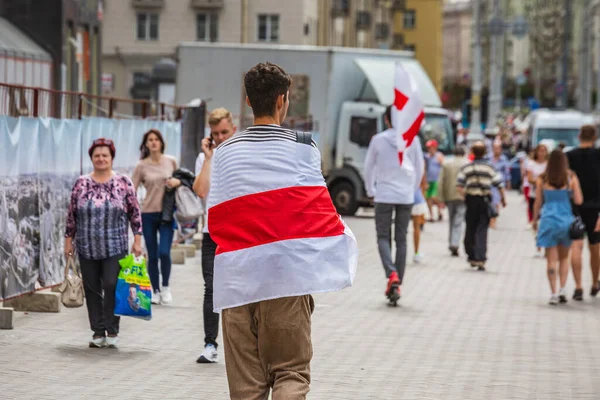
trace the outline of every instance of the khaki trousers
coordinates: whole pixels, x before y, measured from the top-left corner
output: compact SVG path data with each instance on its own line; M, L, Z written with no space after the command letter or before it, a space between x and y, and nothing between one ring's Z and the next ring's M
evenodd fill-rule
M311 316L314 309L314 302L311 295L274 299L223 310L222 314L223 336L227 375L231 400L266 400L272 387L272 400L296 400L305 399L310 387L310 362L312 358L311 327Z

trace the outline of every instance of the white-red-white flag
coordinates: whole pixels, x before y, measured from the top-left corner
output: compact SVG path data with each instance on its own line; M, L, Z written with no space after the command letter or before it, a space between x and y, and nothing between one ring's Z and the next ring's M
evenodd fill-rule
M410 146L417 135L421 127L424 120L424 107L415 81L410 76L400 63L396 63L394 93L395 91L394 102L392 109L392 125L397 133L397 145L400 164L402 164L404 151Z
M270 299L339 290L352 285L356 272L358 259L358 247L353 233L337 213L330 196L321 171L321 156L315 144L299 143L295 132L271 125L257 125L237 134L217 148L212 160L211 186L208 198L208 229L217 246L214 265L213 302L215 311Z

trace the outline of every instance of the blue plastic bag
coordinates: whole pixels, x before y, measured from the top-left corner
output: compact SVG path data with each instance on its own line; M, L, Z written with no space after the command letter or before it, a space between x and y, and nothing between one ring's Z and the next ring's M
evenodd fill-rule
M117 316L129 316L149 320L152 318L151 309L151 304L152 288L147 270L145 258L136 259L132 253L119 261L121 268L118 278L115 294L115 305L114 314Z

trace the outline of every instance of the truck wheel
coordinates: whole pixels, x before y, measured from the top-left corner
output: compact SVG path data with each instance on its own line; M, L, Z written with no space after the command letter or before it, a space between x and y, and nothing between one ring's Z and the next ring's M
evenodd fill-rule
M330 190L330 194L334 205L337 211L340 215L351 216L355 214L358 208L358 204L357 200L355 196L355 192L354 188L352 184L348 182L341 182L334 185Z

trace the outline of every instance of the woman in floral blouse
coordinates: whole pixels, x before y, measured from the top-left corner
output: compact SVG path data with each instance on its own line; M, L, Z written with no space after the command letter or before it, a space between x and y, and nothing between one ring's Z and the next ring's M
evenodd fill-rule
M94 141L88 152L93 164L93 173L78 178L72 190L65 237L65 257L72 257L75 243L81 267L89 319L93 335L90 347L109 347L116 348L118 344L119 320L114 314L116 284L120 270L119 260L127 255L128 247L128 222L134 234L132 253L139 257L142 253L141 246L142 225L140 209L133 184L127 176L116 173L112 169L115 152L114 144L111 140L102 138Z

